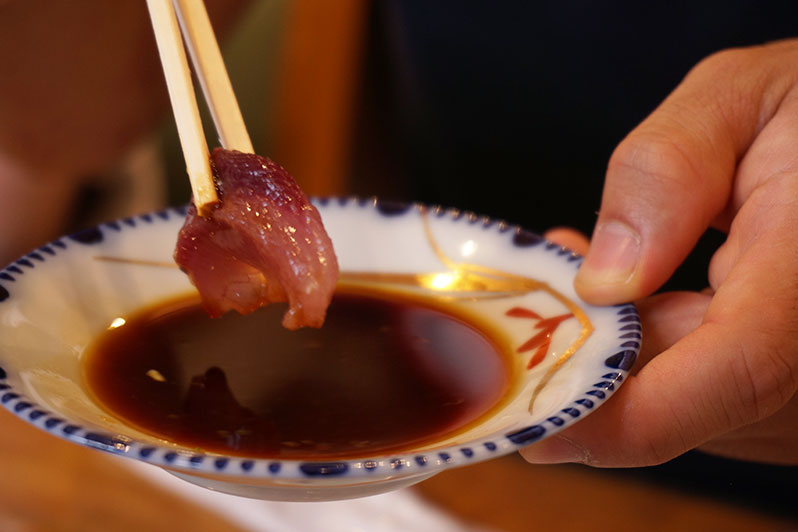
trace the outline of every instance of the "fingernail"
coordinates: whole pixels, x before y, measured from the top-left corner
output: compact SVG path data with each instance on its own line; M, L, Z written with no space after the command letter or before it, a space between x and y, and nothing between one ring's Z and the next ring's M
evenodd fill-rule
M580 283L592 285L618 285L627 283L634 274L640 257L640 236L627 225L617 221L603 222L597 227L592 239L590 249L578 273Z
M529 463L538 464L577 463L588 463L589 459L589 452L571 439L561 435L555 435L540 442L520 450L522 455Z

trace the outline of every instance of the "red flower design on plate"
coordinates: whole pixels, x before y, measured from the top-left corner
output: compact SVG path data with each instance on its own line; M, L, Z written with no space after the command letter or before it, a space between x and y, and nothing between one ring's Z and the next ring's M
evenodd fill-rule
M550 346L551 338L553 334L562 322L575 316L571 313L568 313L548 318L544 318L537 313L530 309L519 307L513 307L505 313L508 317L525 318L539 321L534 327L538 332L516 349L519 354L535 350L525 368L531 369L543 360Z

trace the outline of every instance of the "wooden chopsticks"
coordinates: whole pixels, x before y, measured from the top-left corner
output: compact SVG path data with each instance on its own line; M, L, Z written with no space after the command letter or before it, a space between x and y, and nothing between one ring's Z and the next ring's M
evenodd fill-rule
M209 108L221 143L224 148L249 153L254 151L216 39L204 4L203 0L174 0L174 4L187 46L205 98Z
M160 0L147 0L148 7L165 76L193 194L194 202L200 215L206 216L218 200L209 162L209 155L180 29L182 24L183 35L223 147L249 153L254 151L217 44L204 4L202 0Z

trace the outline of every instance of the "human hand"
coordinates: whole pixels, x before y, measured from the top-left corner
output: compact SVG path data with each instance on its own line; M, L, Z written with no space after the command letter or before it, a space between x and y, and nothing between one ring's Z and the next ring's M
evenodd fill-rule
M618 146L609 163L600 213L590 248L574 284L583 300L596 304L613 304L650 295L672 274L710 224L728 233L727 240L715 253L709 267L709 288L702 293L666 293L640 300L639 308L644 325L644 343L634 374L604 406L579 424L521 451L526 460L536 463L577 462L606 467L655 465L696 447L719 455L771 463L798 464L798 174L798 40L787 40L763 46L723 51L700 62L666 100ZM578 249L588 245L573 233L560 231L547 236Z

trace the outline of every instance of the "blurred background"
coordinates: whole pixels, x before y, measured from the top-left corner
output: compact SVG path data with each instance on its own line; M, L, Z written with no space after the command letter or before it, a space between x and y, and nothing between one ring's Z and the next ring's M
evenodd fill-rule
M398 0L206 0L256 149L286 167L310 195L371 195L450 206L500 218L536 231L567 224L590 234L600 202L605 167L614 146L670 92L697 61L717 50L795 36L798 4L791 0L497 2ZM187 202L189 190L144 0L0 0L0 258L5 262L59 235L104 220ZM780 530L798 528L798 506L795 497L796 468L751 464L691 453L659 467L625 470L596 470L578 466L530 466L515 456L439 475L411 491L455 519L497 530L573 530L608 522L622 530L685 530L689 529ZM93 530L176 529L169 524L197 522L193 530L235 530L188 499L178 501L147 477L134 478L113 459L43 436L3 412L0 450L0 528L4 530ZM724 236L710 230L666 289L700 289L706 286L706 265ZM210 146L216 145L211 122L205 117ZM177 521L165 518L166 507Z

